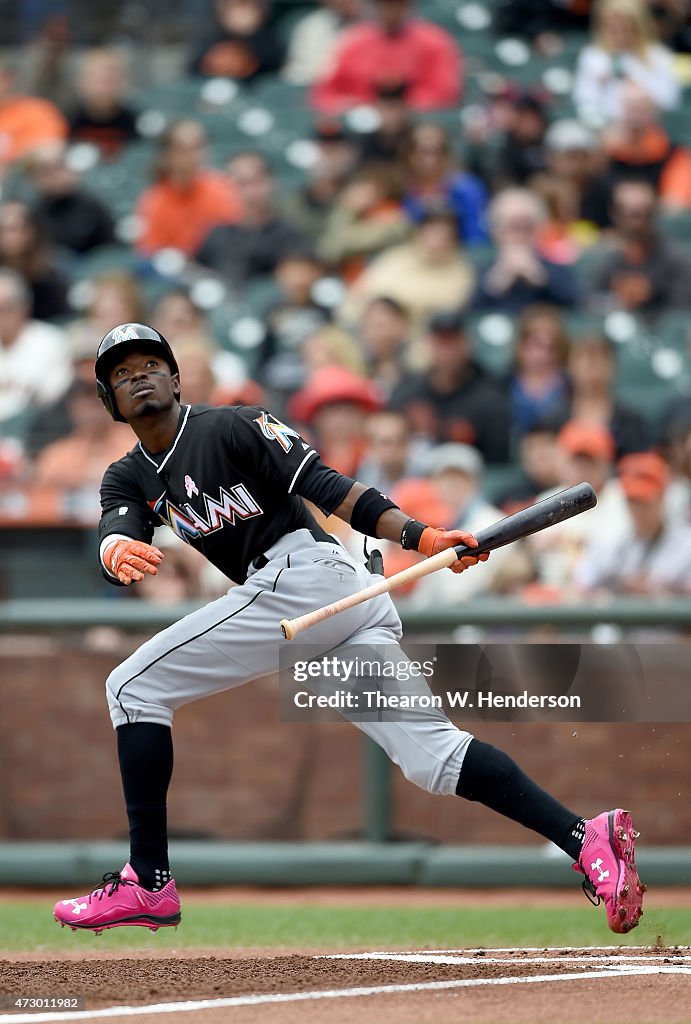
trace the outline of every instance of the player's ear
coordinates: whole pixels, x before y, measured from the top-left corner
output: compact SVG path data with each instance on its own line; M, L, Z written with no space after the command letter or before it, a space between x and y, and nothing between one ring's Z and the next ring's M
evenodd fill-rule
M172 389L174 394L179 395L181 390L180 382L179 373L171 374Z

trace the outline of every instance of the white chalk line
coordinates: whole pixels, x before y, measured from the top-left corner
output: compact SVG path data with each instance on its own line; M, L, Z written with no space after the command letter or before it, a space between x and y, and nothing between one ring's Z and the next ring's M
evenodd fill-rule
M427 954L468 954L483 953L487 954L502 953L533 952L570 952L574 953L583 952L636 951L641 953L646 947L639 945L601 945L597 946L569 946L551 947L547 946L533 947L467 947L457 948L429 949L418 951ZM670 955L671 951L684 953L691 952L691 945L674 945L667 949L655 951L665 955ZM377 951L377 955L388 955L401 953L399 951ZM339 954L344 957L354 954ZM362 955L375 955L373 953Z
M299 993L253 995L206 1000L202 1000L135 1006L115 1006L97 1010L52 1013L0 1014L0 1024L44 1024L59 1022L191 1012L237 1007L335 999L364 997L491 986L556 983L578 980L640 976L656 974L676 974L691 975L691 968L661 965L636 967L630 964L623 969L590 971L573 974L553 974L522 977L508 977L488 979L464 979L430 982L373 986Z
M639 956L629 955L602 957L565 955L557 957L504 957L448 955L420 953L360 953L358 954L344 954L318 955L315 959L330 960L378 960L420 964L463 965L503 964L511 965L551 963L558 964L565 963L599 965L607 963L618 964L628 962L641 963L673 961L677 964L682 965L687 962L691 963L691 956L680 956L676 954L655 954Z

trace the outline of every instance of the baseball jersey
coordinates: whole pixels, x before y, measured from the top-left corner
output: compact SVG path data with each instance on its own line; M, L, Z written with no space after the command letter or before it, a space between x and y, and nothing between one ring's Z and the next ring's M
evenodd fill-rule
M328 516L341 504L354 482L322 463L314 446L263 408L253 406L215 407L182 405L177 432L168 447L160 453L149 453L140 442L125 456L108 467L101 484L100 554L113 534L151 543L154 528L164 522L182 539L197 549L219 570L238 584L245 581L249 564L286 533L307 527L318 540L333 541L319 526L301 499L308 498ZM109 582L119 583L100 563Z

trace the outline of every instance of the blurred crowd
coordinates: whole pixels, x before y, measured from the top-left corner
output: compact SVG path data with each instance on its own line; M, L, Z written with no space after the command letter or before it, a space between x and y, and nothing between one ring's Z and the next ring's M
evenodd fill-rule
M562 487L587 479L599 494L595 510L494 555L480 572L429 578L405 596L421 606L458 603L478 594L520 595L524 600L555 601L605 594L691 594L691 351L686 320L691 309L691 9L690 0L512 0L485 8L489 45L527 48L528 64L569 73L567 88L549 89L550 76L491 72L479 59L461 8L402 0L327 0L284 19L268 0L217 0L206 8L197 43L187 46L177 79L156 83L159 97L180 88L178 105L157 118L125 44L104 39L98 49L76 44L38 19L39 42L0 52L0 528L96 523L99 486L105 467L133 446L128 426L110 421L95 397L93 367L97 342L115 323L149 321L170 340L179 362L185 403L261 404L305 433L333 467L387 493L409 513L433 525L474 531ZM166 572L144 591L158 601L211 594L226 586L172 537ZM186 98L215 95L216 117L239 96L253 96L254 136L224 151L221 131ZM290 173L270 142L271 128L298 112L306 126ZM121 176L127 215L98 184L94 169ZM325 525L358 554L362 540L332 517ZM387 574L417 557L384 544Z

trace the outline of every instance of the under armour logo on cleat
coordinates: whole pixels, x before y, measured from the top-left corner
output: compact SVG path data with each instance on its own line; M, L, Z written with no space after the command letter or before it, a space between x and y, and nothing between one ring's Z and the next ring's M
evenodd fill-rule
M66 900L62 901L64 905L72 905L73 907L72 914L79 915L83 911L87 910L87 903L79 903L79 901L75 899L70 900Z
M591 864L591 870L600 872L597 882L602 882L604 879L609 877L610 873L609 869L603 871L602 868L603 862L602 858L598 858L596 861Z

